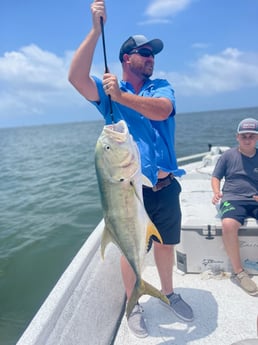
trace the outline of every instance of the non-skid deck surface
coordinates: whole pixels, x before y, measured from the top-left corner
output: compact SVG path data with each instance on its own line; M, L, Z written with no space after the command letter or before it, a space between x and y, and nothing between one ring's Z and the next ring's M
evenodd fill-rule
M228 274L214 276L208 272L197 274L183 274L179 272L174 272L174 282L175 292L180 293L183 298L192 306L195 317L194 321L188 323L180 320L169 310L160 303L157 299L147 296L143 296L140 301L144 309L144 315L149 332L149 337L142 339L136 338L128 329L125 317L123 319L115 341L115 345L146 345L230 345L235 342L248 338L257 338L257 332L258 302L258 297L253 297L248 295L231 281ZM155 266L148 266L144 272L144 278L159 289L159 280ZM258 285L258 275L253 277Z
M195 317L194 321L189 323L179 320L168 308L163 306L157 299L149 296L143 296L140 301L144 309L144 315L149 332L149 337L142 339L136 338L128 329L125 317L123 319L116 338L115 345L189 345L229 345L248 338L256 338L258 343L257 331L258 305L258 297L250 296L232 282L229 273L213 275L208 272L183 275L179 270L174 272L174 284L175 292L179 293L189 303L193 309ZM210 182L212 167L204 167L199 163L195 163L185 166L188 174L180 180L182 187L181 200L183 217L181 225L188 226L201 225L205 224L220 225L220 221L217 217L217 210L211 203L212 195ZM156 268L153 263L152 254L148 254L150 261L142 276L156 287L161 288ZM200 241L198 250L208 251L207 247L202 249ZM258 285L258 274L252 278Z

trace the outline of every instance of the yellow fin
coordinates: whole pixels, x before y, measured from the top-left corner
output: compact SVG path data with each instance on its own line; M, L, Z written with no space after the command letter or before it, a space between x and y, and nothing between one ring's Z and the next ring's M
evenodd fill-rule
M150 240L152 236L155 236L158 241L162 244L163 244L163 241L161 237L159 232L154 224L153 224L150 219L147 225L146 238L146 250L147 252L150 246Z
M159 232L156 227L150 219L149 220L147 224L146 235L146 252L148 251L150 240L152 236L155 236L158 241L162 244L163 244L163 241L161 237ZM142 200L138 194L134 184L131 180L131 183L130 183L133 188L135 192L136 196L141 203L144 209L146 209L145 208L144 204L142 201ZM145 210L146 214L147 214L146 210ZM144 176L143 174L142 176Z

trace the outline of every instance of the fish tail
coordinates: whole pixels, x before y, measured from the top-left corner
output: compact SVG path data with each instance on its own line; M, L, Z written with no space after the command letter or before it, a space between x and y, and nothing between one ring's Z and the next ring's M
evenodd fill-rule
M167 297L160 291L150 284L141 278L140 280L137 280L133 291L131 296L128 301L126 311L126 317L128 318L130 315L134 307L137 303L139 299L142 295L150 295L157 298L161 299L165 303L169 304L169 301Z

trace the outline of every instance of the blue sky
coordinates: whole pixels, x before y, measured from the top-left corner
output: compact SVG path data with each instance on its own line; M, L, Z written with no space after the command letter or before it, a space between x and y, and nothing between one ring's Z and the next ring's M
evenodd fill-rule
M169 79L175 89L178 113L258 106L258 22L257 18L258 8L258 0L133 0L129 1L106 0L108 19L105 32L108 66L111 71L121 77L121 67L118 57L118 52L123 41L133 34L145 34L149 39L158 38L163 40L165 46L163 50L155 59L155 72L153 76ZM1 0L0 11L0 127L81 121L100 119L98 112L74 90L67 80L68 71L72 55L91 27L90 0ZM102 43L100 39L95 55L93 67L94 74L101 76L104 69Z

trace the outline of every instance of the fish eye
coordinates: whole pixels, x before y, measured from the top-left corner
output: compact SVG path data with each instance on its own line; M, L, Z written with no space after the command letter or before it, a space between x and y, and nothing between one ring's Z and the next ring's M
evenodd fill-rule
M124 180L124 178L120 178L120 180L118 181L123 182Z
M104 150L109 151L110 149L110 145L105 144L107 145L104 146Z

